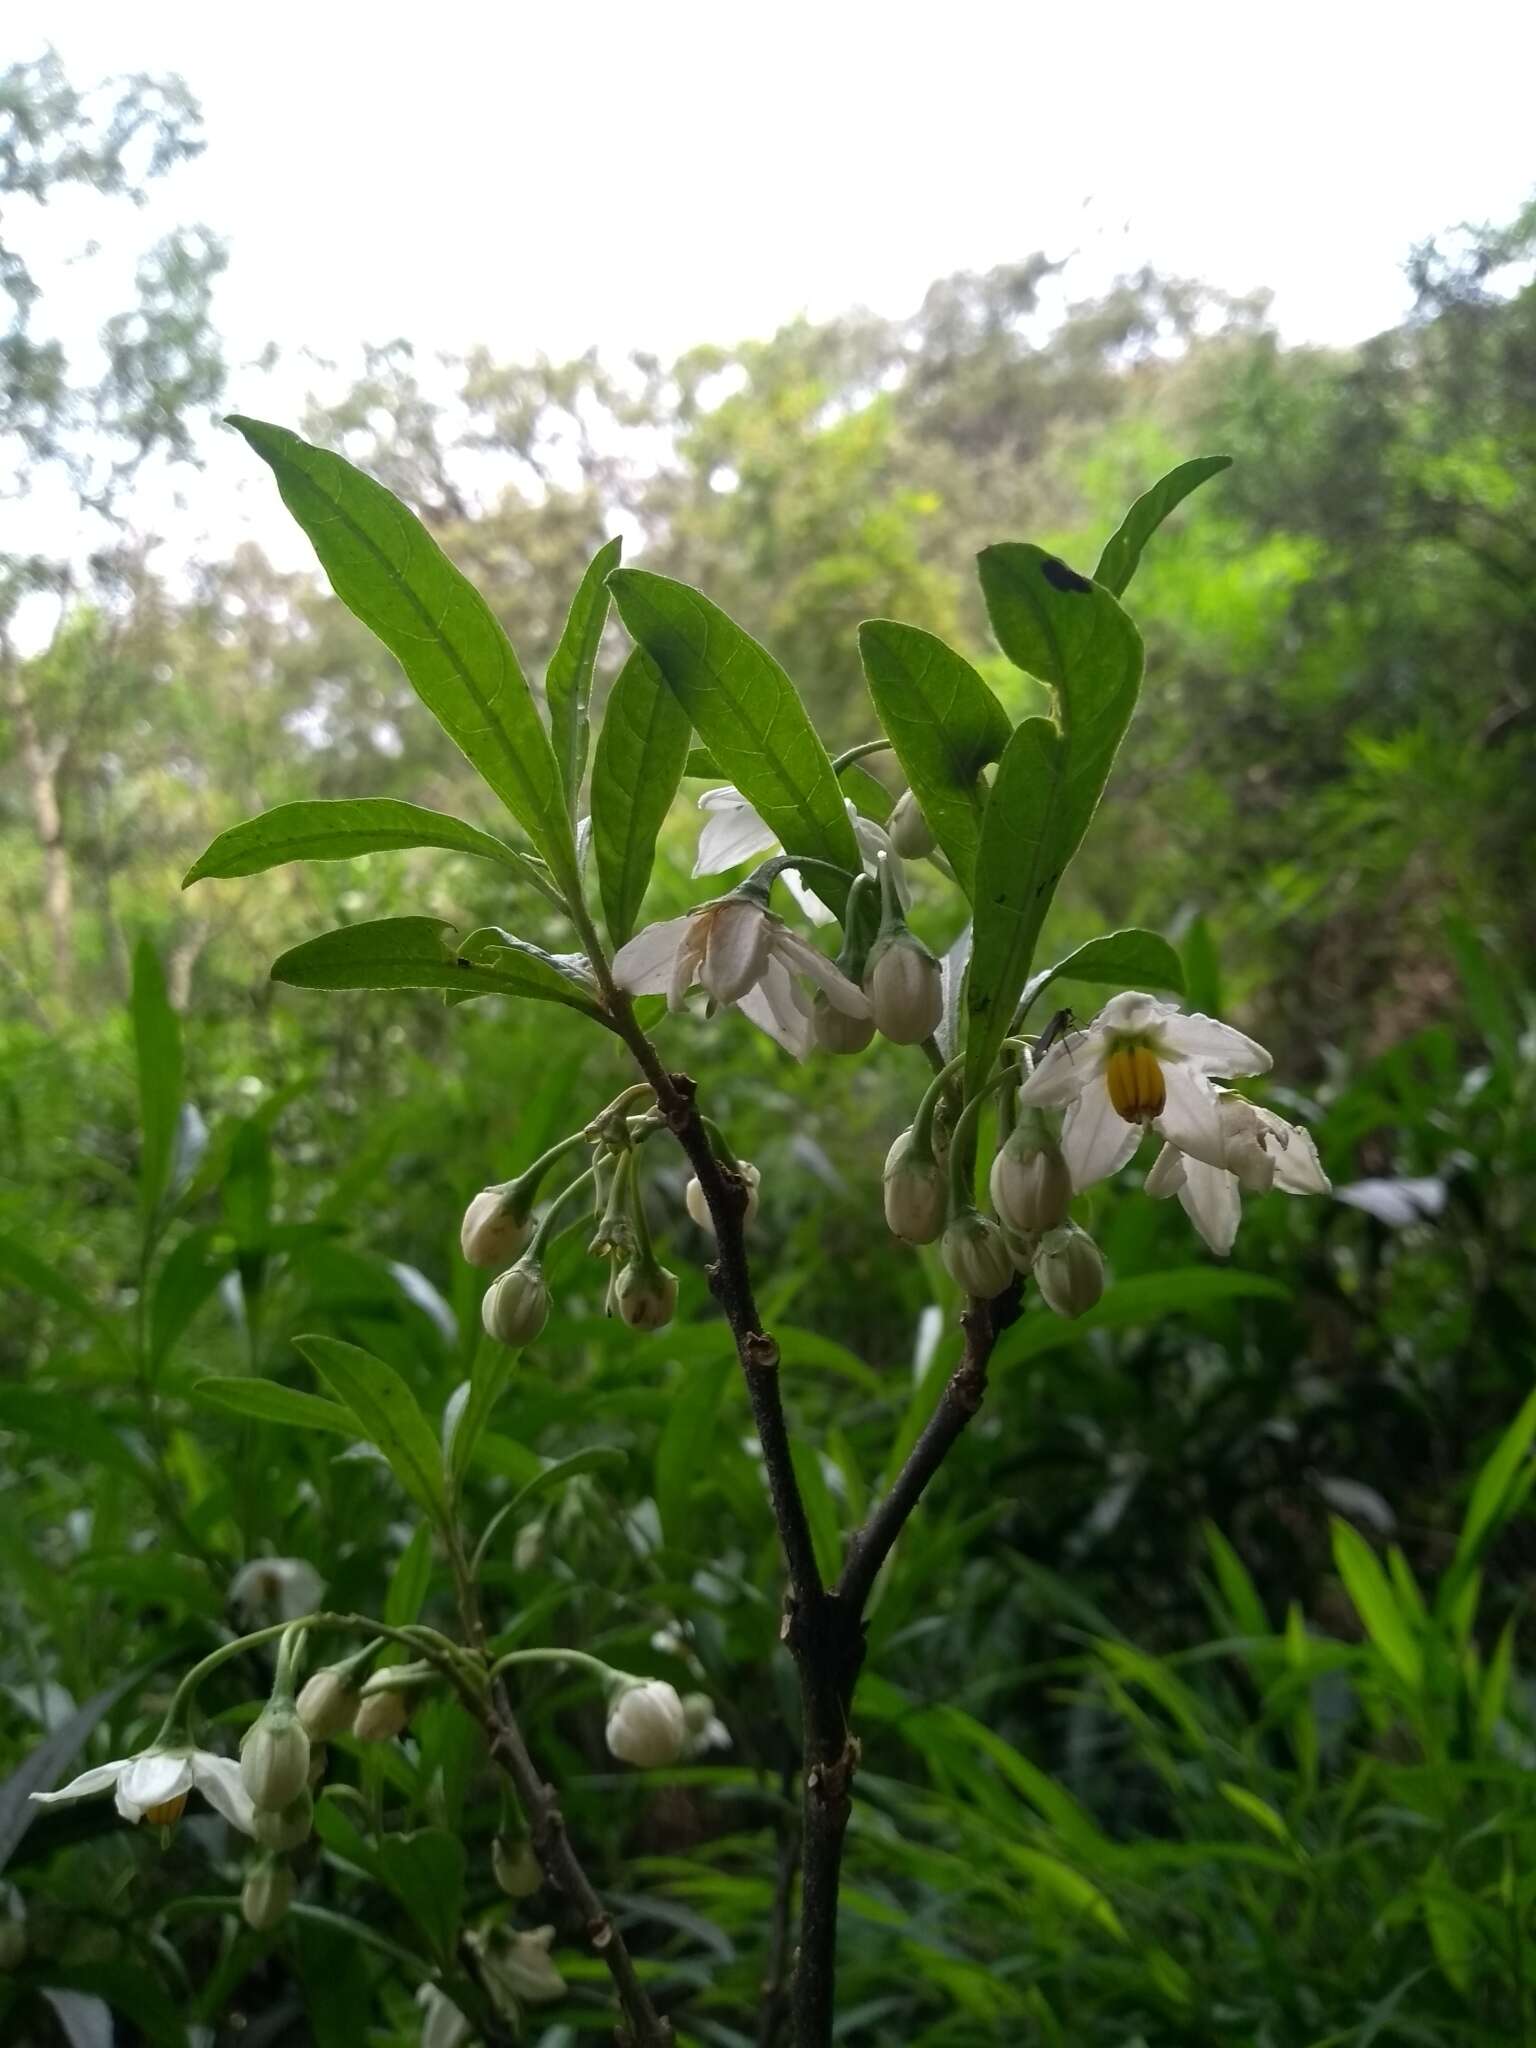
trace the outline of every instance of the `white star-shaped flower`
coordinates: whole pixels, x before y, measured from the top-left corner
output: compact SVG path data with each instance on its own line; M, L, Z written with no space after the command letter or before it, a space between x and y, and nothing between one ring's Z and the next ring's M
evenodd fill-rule
M1269 1052L1235 1029L1201 1014L1188 1015L1146 993L1130 992L1111 998L1085 1032L1070 1034L1053 1045L1018 1093L1021 1107L1065 1109L1061 1144L1076 1188L1082 1189L1118 1171L1129 1160L1149 1127L1188 1156L1224 1166L1226 1145L1213 1077L1230 1078L1266 1072L1272 1064Z
M238 1762L189 1745L155 1745L134 1756L89 1769L63 1788L49 1793L34 1792L30 1797L42 1804L69 1802L114 1790L117 1813L132 1823L149 1820L153 1825L169 1825L179 1819L190 1792L195 1789L233 1826L247 1835L254 1835L254 1806L242 1785Z
M1269 1110L1224 1091L1218 1095L1218 1110L1225 1142L1225 1165L1219 1166L1185 1152L1173 1142L1166 1143L1146 1178L1145 1191L1157 1200L1175 1195L1208 1247L1220 1257L1229 1254L1238 1227L1241 1190L1262 1193L1274 1188L1294 1195L1325 1194L1332 1190L1310 1133Z
M753 857L776 850L779 842L755 808L735 787L725 786L704 792L697 803L707 816L699 841L693 873L695 878L725 873ZM910 906L910 889L886 828L860 814L850 799L844 801L867 874L876 875L879 854L885 853L890 861L898 897L904 909ZM833 913L792 869L781 878L798 904L814 925L825 926L836 921Z
M613 964L616 982L632 994L666 994L670 1009L681 1010L688 989L698 982L717 1003L737 1007L794 1057L804 1059L813 1041L813 1009L796 977L815 982L835 1009L860 1019L870 1014L865 996L827 956L748 895L739 892L641 930L620 949Z

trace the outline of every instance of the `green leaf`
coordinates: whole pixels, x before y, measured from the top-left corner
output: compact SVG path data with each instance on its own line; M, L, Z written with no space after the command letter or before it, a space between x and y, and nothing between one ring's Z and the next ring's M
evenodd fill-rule
M809 1527L818 1570L828 1586L836 1581L842 1562L842 1543L839 1520L819 1448L803 1439L792 1444L791 1456Z
M1012 731L1007 714L976 670L935 635L895 621L876 620L861 624L858 635L865 676L877 713L926 820L967 895L971 893L985 797L980 770L1001 757Z
M1422 1651L1395 1597L1387 1577L1367 1543L1351 1525L1335 1516L1332 1520L1333 1555L1343 1584L1374 1646L1398 1677L1415 1689L1423 1682Z
M1027 1010L1053 979L1117 985L1123 989L1167 989L1180 994L1183 990L1183 967L1179 954L1164 937L1141 928L1129 928L1088 941L1055 965L1030 978L1022 994L1021 1009Z
M116 1350L122 1350L117 1331L108 1318L57 1268L11 1237L0 1235L0 1273L6 1273L28 1291L67 1310L89 1324Z
M353 1345L323 1336L296 1337L295 1346L357 1419L363 1435L381 1451L404 1489L420 1507L441 1521L446 1509L439 1446L409 1387L392 1366Z
M684 1550L692 1539L699 1504L699 1491L711 1468L707 1450L717 1428L717 1411L735 1373L734 1359L724 1355L719 1360L691 1368L676 1391L656 1448L653 1485L657 1509L668 1546Z
M577 591L561 637L546 673L545 692L554 751L559 767L570 815L574 818L590 740L589 707L594 666L610 606L609 575L619 565L623 541L617 537L606 542L588 565Z
M691 730L688 716L648 655L638 648L629 655L610 694L596 748L591 794L593 846L604 913L613 947L621 947L634 930L650 880L658 834L680 783Z
M348 1409L334 1402L258 1376L206 1376L195 1383L191 1392L202 1403L249 1418L284 1425L332 1432L354 1441L359 1433L357 1421Z
M149 1354L154 1365L162 1362L177 1342L200 1307L213 1294L229 1264L228 1257L212 1255L213 1231L201 1228L181 1240L161 1264L151 1299L149 1330Z
M182 1052L179 1022L168 1001L160 961L150 941L141 939L134 953L131 1014L137 1066L142 1146L139 1181L141 1212L147 1224L157 1212L168 1189L173 1164L182 1082Z
M690 779L703 779L718 783L725 779L718 764L706 750L698 747L690 747L685 761L684 776Z
M1015 729L1001 760L984 817L976 864L974 938L967 993L967 1094L987 1077L1028 976L1035 946L1057 886L1087 830L1135 705L1143 663L1140 635L1112 597L1036 546L1011 543L985 549L979 558L981 582L995 633L1009 659L1057 689L1059 723L1036 716Z
M1198 1313L1242 1299L1283 1302L1289 1299L1289 1290L1275 1279L1226 1267L1181 1268L1118 1280L1096 1307L1077 1319L1067 1320L1033 1309L999 1338L991 1360L993 1371L1074 1346L1096 1330L1140 1327L1179 1313Z
M591 1471L622 1467L627 1459L627 1452L618 1446L590 1446L563 1459L552 1462L522 1486L514 1496L500 1507L487 1524L474 1550L473 1571L477 1574L500 1529L511 1516L531 1505L538 1498Z
M433 1532L430 1523L421 1522L396 1561L387 1589L383 1619L389 1626L400 1628L413 1624L418 1619L430 1585L433 1560Z
M486 1336L481 1338L473 1361L470 1378L460 1384L446 1404L442 1432L443 1462L451 1490L456 1488L470 1462L498 1402L509 1381L520 1356Z
M1184 937L1182 952L1185 994L1191 1009L1215 1016L1222 1014L1220 963L1216 945L1207 919L1202 913L1193 919Z
M1218 1782L1218 1789L1228 1804L1285 1846L1294 1849L1297 1845L1282 1816L1264 1800L1244 1787L1232 1781L1224 1780Z
M139 1684L153 1667L146 1666L129 1673L93 1695L24 1757L0 1786L0 1872L4 1869L28 1827L42 1810L30 1800L33 1792L52 1788L64 1775L100 1721L129 1689Z
M278 806L221 833L186 874L182 887L210 878L232 878L259 873L291 861L346 859L378 852L437 846L490 859L548 889L538 869L523 855L492 835L449 815L392 797L294 802Z
M425 527L395 496L337 455L311 446L285 429L235 415L229 421L272 468L285 503L307 533L338 597L390 648L423 702L531 837L569 898L580 894L571 822L555 753L513 649L487 603L438 546Z
M1455 1565L1465 1571L1479 1560L1503 1524L1536 1433L1536 1391L1532 1391L1480 1471L1473 1489L1455 1551Z
M1224 455L1196 458L1177 466L1134 502L1118 530L1106 544L1094 573L1094 581L1119 597L1133 578L1146 544L1166 518L1200 485L1231 466L1232 458Z
M441 1960L452 1960L463 1906L466 1851L457 1837L444 1830L430 1829L403 1835L384 1835L378 1842L375 1855L378 1872Z
M682 583L644 571L618 570L609 582L627 631L653 659L724 776L756 808L785 850L831 862L853 876L860 871L861 861L833 766L791 681L773 657L704 596ZM834 911L842 912L847 886L828 874L807 878Z
M475 958L448 942L454 928L443 920L429 917L402 917L368 921L333 929L282 954L271 969L272 980L292 986L321 989L442 989L457 995L511 994L559 1003L600 1019L602 1014L581 967L498 931L472 933L464 944L474 946Z

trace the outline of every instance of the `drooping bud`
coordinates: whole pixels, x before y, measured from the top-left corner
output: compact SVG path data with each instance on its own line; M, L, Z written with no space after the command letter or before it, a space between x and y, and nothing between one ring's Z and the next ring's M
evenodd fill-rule
M310 1761L309 1737L291 1701L272 1699L243 1738L240 1747L240 1777L245 1790L257 1810L278 1811L288 1806L307 1787Z
M747 1197L742 1219L744 1227L750 1225L758 1214L761 1173L750 1161L737 1161L735 1170L745 1184ZM685 1204L689 1217L701 1229L713 1234L713 1223L701 1184L694 1176L689 1180L685 1192Z
M944 1230L940 1253L951 1277L964 1292L990 1301L1011 1283L1015 1267L1006 1240L998 1225L971 1208L956 1215Z
M1072 1319L1092 1308L1102 1296L1104 1281L1103 1259L1093 1239L1076 1225L1069 1222L1044 1236L1034 1258L1032 1271L1042 1297L1055 1314Z
M511 1348L519 1348L535 1342L548 1320L550 1298L541 1267L536 1261L521 1259L489 1287L482 1304L482 1323L488 1335Z
M893 850L904 859L918 860L933 852L936 840L910 788L899 797L890 814L886 828Z
M307 1681L299 1693L296 1708L299 1719L312 1742L319 1743L350 1729L359 1701L360 1691L344 1666L330 1666L315 1672Z
M543 1873L530 1841L526 1838L499 1835L494 1840L492 1854L493 1871L497 1884L504 1894L515 1899L527 1898L543 1884Z
M911 933L905 931L878 941L870 956L863 984L876 1028L890 1042L903 1045L920 1044L937 1030L943 1015L941 966L925 945Z
M388 1741L402 1733L409 1721L410 1703L400 1692L381 1691L365 1695L360 1702L352 1723L352 1733L355 1739L362 1741Z
M567 1986L550 1955L556 1933L552 1925L517 1933L503 1926L469 1934L468 1938L476 1952L484 1982L499 2010L508 2018L517 2019L522 2005L554 2003L566 1995Z
M688 1725L678 1692L667 1682L654 1680L626 1682L614 1695L609 1706L606 1730L607 1747L615 1757L643 1769L672 1765L680 1759L688 1741Z
M812 1002L812 1019L815 1042L821 1050L836 1055L855 1055L865 1050L876 1034L873 1016L853 1017L833 1006L821 991L817 991Z
M945 1173L931 1152L916 1147L912 1128L900 1134L890 1148L885 1163L883 1181L884 1208L888 1226L895 1235L913 1246L936 1242L944 1228L947 1206Z
M247 1925L257 1932L269 1931L281 1921L291 1903L295 1887L293 1873L287 1864L275 1856L269 1855L254 1865L247 1875L241 1893L241 1913Z
M307 1786L298 1796L279 1810L254 1808L252 1830L256 1840L266 1848L275 1852L286 1853L300 1847L308 1838L313 1828L314 1804Z
M531 1233L531 1221L516 1180L482 1189L468 1204L461 1226L461 1252L467 1262L480 1268L505 1267L521 1253Z
M989 1183L993 1205L1004 1224L1025 1238L1036 1238L1066 1221L1073 1193L1070 1172L1058 1144L1044 1129L1038 1114L1025 1113L1025 1120L1011 1133L993 1159Z
M612 1286L612 1296L622 1320L633 1329L655 1331L664 1328L672 1319L676 1305L678 1284L676 1276L653 1260L636 1257L616 1273Z

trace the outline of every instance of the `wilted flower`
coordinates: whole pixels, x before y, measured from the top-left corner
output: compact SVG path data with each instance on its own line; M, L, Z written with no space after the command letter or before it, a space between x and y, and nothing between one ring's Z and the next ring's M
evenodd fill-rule
M866 999L836 964L759 902L754 895L740 891L698 907L684 916L647 927L621 947L612 965L617 984L635 994L666 993L670 1009L681 1010L687 991L697 980L716 1003L735 1006L797 1058L803 1058L812 1044L811 1004L795 977L803 977L816 983L834 1006L857 1018L869 1014Z
M883 1198L887 1225L896 1236L913 1245L926 1245L938 1239L944 1228L947 1211L946 1174L930 1150L916 1147L913 1128L900 1133L888 1152L883 1172Z
M1002 1292L1014 1278L1014 1263L1007 1243L998 1225L971 1208L956 1215L944 1230L940 1252L950 1276L965 1293L989 1300Z
M486 1985L497 2005L511 2017L524 2004L550 2004L566 1996L567 1987L550 1955L556 1933L552 1926L543 1926L530 1931L513 1931L504 1927L473 1933L468 1938L477 1953Z
M689 1733L683 1705L675 1689L664 1680L631 1681L616 1692L609 1704L605 1742L614 1757L642 1768L655 1768L677 1763L684 1751Z
M468 1205L461 1226L461 1252L467 1262L478 1267L491 1268L508 1265L522 1251L531 1233L532 1223L515 1196L516 1181L485 1188L474 1196Z
M482 1301L482 1324L488 1335L513 1349L535 1342L548 1320L550 1297L540 1264L524 1258L491 1284Z
M294 1621L317 1610L323 1598L326 1582L312 1564L300 1558L274 1557L251 1560L239 1569L230 1582L229 1598L250 1630L268 1621Z
M747 1197L742 1219L744 1225L751 1225L758 1211L761 1176L759 1169L749 1161L736 1161L734 1169L745 1185ZM713 1233L713 1223L701 1184L694 1176L689 1180L685 1192L685 1205L689 1216L700 1229Z
M653 1259L635 1257L624 1265L615 1276L612 1287L612 1298L621 1318L629 1327L644 1331L659 1331L670 1322L675 1312L678 1284L676 1276Z
M1070 1221L1046 1234L1035 1253L1032 1270L1042 1297L1055 1314L1073 1319L1096 1305L1103 1292L1104 1272L1102 1256L1092 1238Z
M909 932L902 930L877 940L866 965L863 985L877 1031L892 1043L904 1045L920 1044L937 1030L943 1015L942 975L939 963L924 944Z
M247 1731L240 1745L240 1770L242 1782L256 1809L276 1811L286 1807L306 1788L309 1776L310 1750L308 1734L292 1703L273 1699Z
M269 1854L254 1865L246 1877L241 1894L241 1913L248 1926L257 1931L267 1931L276 1926L286 1914L294 1893L294 1876L288 1864Z
M472 2039L473 2029L471 2022L438 1986L424 1983L417 1989L416 2000L422 2011L421 2048L463 2048Z
M117 1813L132 1823L148 1820L152 1825L167 1826L179 1819L191 1790L196 1789L233 1826L250 1836L254 1831L254 1810L237 1762L187 1745L156 1744L132 1757L91 1768L57 1791L30 1794L38 1803L49 1804L86 1798L113 1788Z
M1133 992L1112 997L1086 1032L1069 1034L1055 1043L1019 1091L1020 1107L1066 1108L1061 1144L1075 1188L1081 1189L1117 1171L1132 1155L1148 1127L1185 1152L1219 1166L1225 1157L1220 1115L1211 1078L1262 1073L1273 1063L1268 1052L1241 1033L1203 1014L1187 1015L1149 995Z
M1225 1150L1225 1165L1217 1166L1184 1152L1175 1143L1166 1143L1146 1178L1145 1191L1156 1199L1176 1195L1207 1246L1219 1256L1226 1256L1234 1241L1240 1214L1240 1189L1261 1193L1273 1188L1296 1195L1329 1193L1331 1186L1309 1132L1236 1094L1221 1090L1217 1099Z

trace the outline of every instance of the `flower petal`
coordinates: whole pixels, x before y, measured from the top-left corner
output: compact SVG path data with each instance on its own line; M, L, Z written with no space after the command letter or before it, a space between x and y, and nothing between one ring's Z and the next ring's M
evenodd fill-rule
M811 923L818 928L824 928L836 922L835 914L827 907L811 888L804 883L793 869L785 869L780 878L792 897Z
M138 1823L146 1810L168 1803L190 1791L193 1781L191 1751L150 1749L128 1760L117 1780L116 1809L126 1819Z
M1240 1216L1240 1193L1236 1177L1227 1171L1207 1164L1197 1158L1186 1156L1184 1164L1184 1184L1179 1191L1180 1203L1211 1251L1224 1258L1231 1251Z
M1189 1066L1177 1064L1163 1066L1166 1094L1164 1109L1153 1122L1154 1131L1184 1152L1220 1169L1226 1161L1226 1135L1223 1126L1218 1095L1202 1077Z
M113 1787L131 1760L123 1759L89 1769L62 1787L50 1792L34 1792L29 1796L36 1802L46 1804L88 1798Z
M1180 1192L1185 1184L1184 1156L1176 1146L1165 1142L1144 1182L1144 1193L1154 1199L1166 1199Z
M771 942L772 954L791 971L804 974L821 988L832 1006L849 1016L862 1019L870 1016L869 1004L863 992L844 975L836 963L798 934L784 926L774 933Z
M668 1009L673 1014L684 1009L686 994L696 979L705 953L708 926L704 916L694 914L687 919L687 927L673 960L665 991Z
M811 1015L782 961L771 957L762 979L739 1000L736 1007L795 1059L804 1060L811 1048L813 1036Z
M691 918L684 916L646 926L620 948L613 961L614 977L619 986L634 994L661 994L667 989L674 959L686 935Z
M692 874L696 877L723 873L759 853L766 852L778 844L774 834L751 804L732 788L707 791L699 800L699 807L710 813L701 833Z
M1054 1043L1019 1090L1018 1100L1020 1107L1062 1107L1074 1101L1091 1083L1102 1078L1100 1054L1102 1042L1096 1026L1084 1033L1068 1033Z
M1118 1172L1136 1152L1143 1134L1142 1129L1120 1117L1113 1106L1101 1073L1096 1073L1068 1110L1062 1126L1062 1151L1070 1173L1074 1190L1081 1190Z
M708 913L705 951L698 978L712 998L721 1005L735 1003L760 979L768 956L771 930L768 913L746 897L735 897L715 905Z
M1273 1139L1275 1147L1274 1185L1285 1192L1298 1195L1331 1193L1332 1183L1322 1167L1315 1141L1305 1127L1290 1124L1270 1110L1256 1107L1256 1114Z
M1246 1035L1206 1015L1171 1012L1162 1020L1161 1035L1166 1046L1200 1073L1225 1078L1266 1073L1273 1065L1271 1054Z
M194 1752L191 1761L193 1782L206 1800L222 1817L238 1830L248 1835L254 1835L254 1806L242 1782L238 1764L235 1760L199 1750Z

